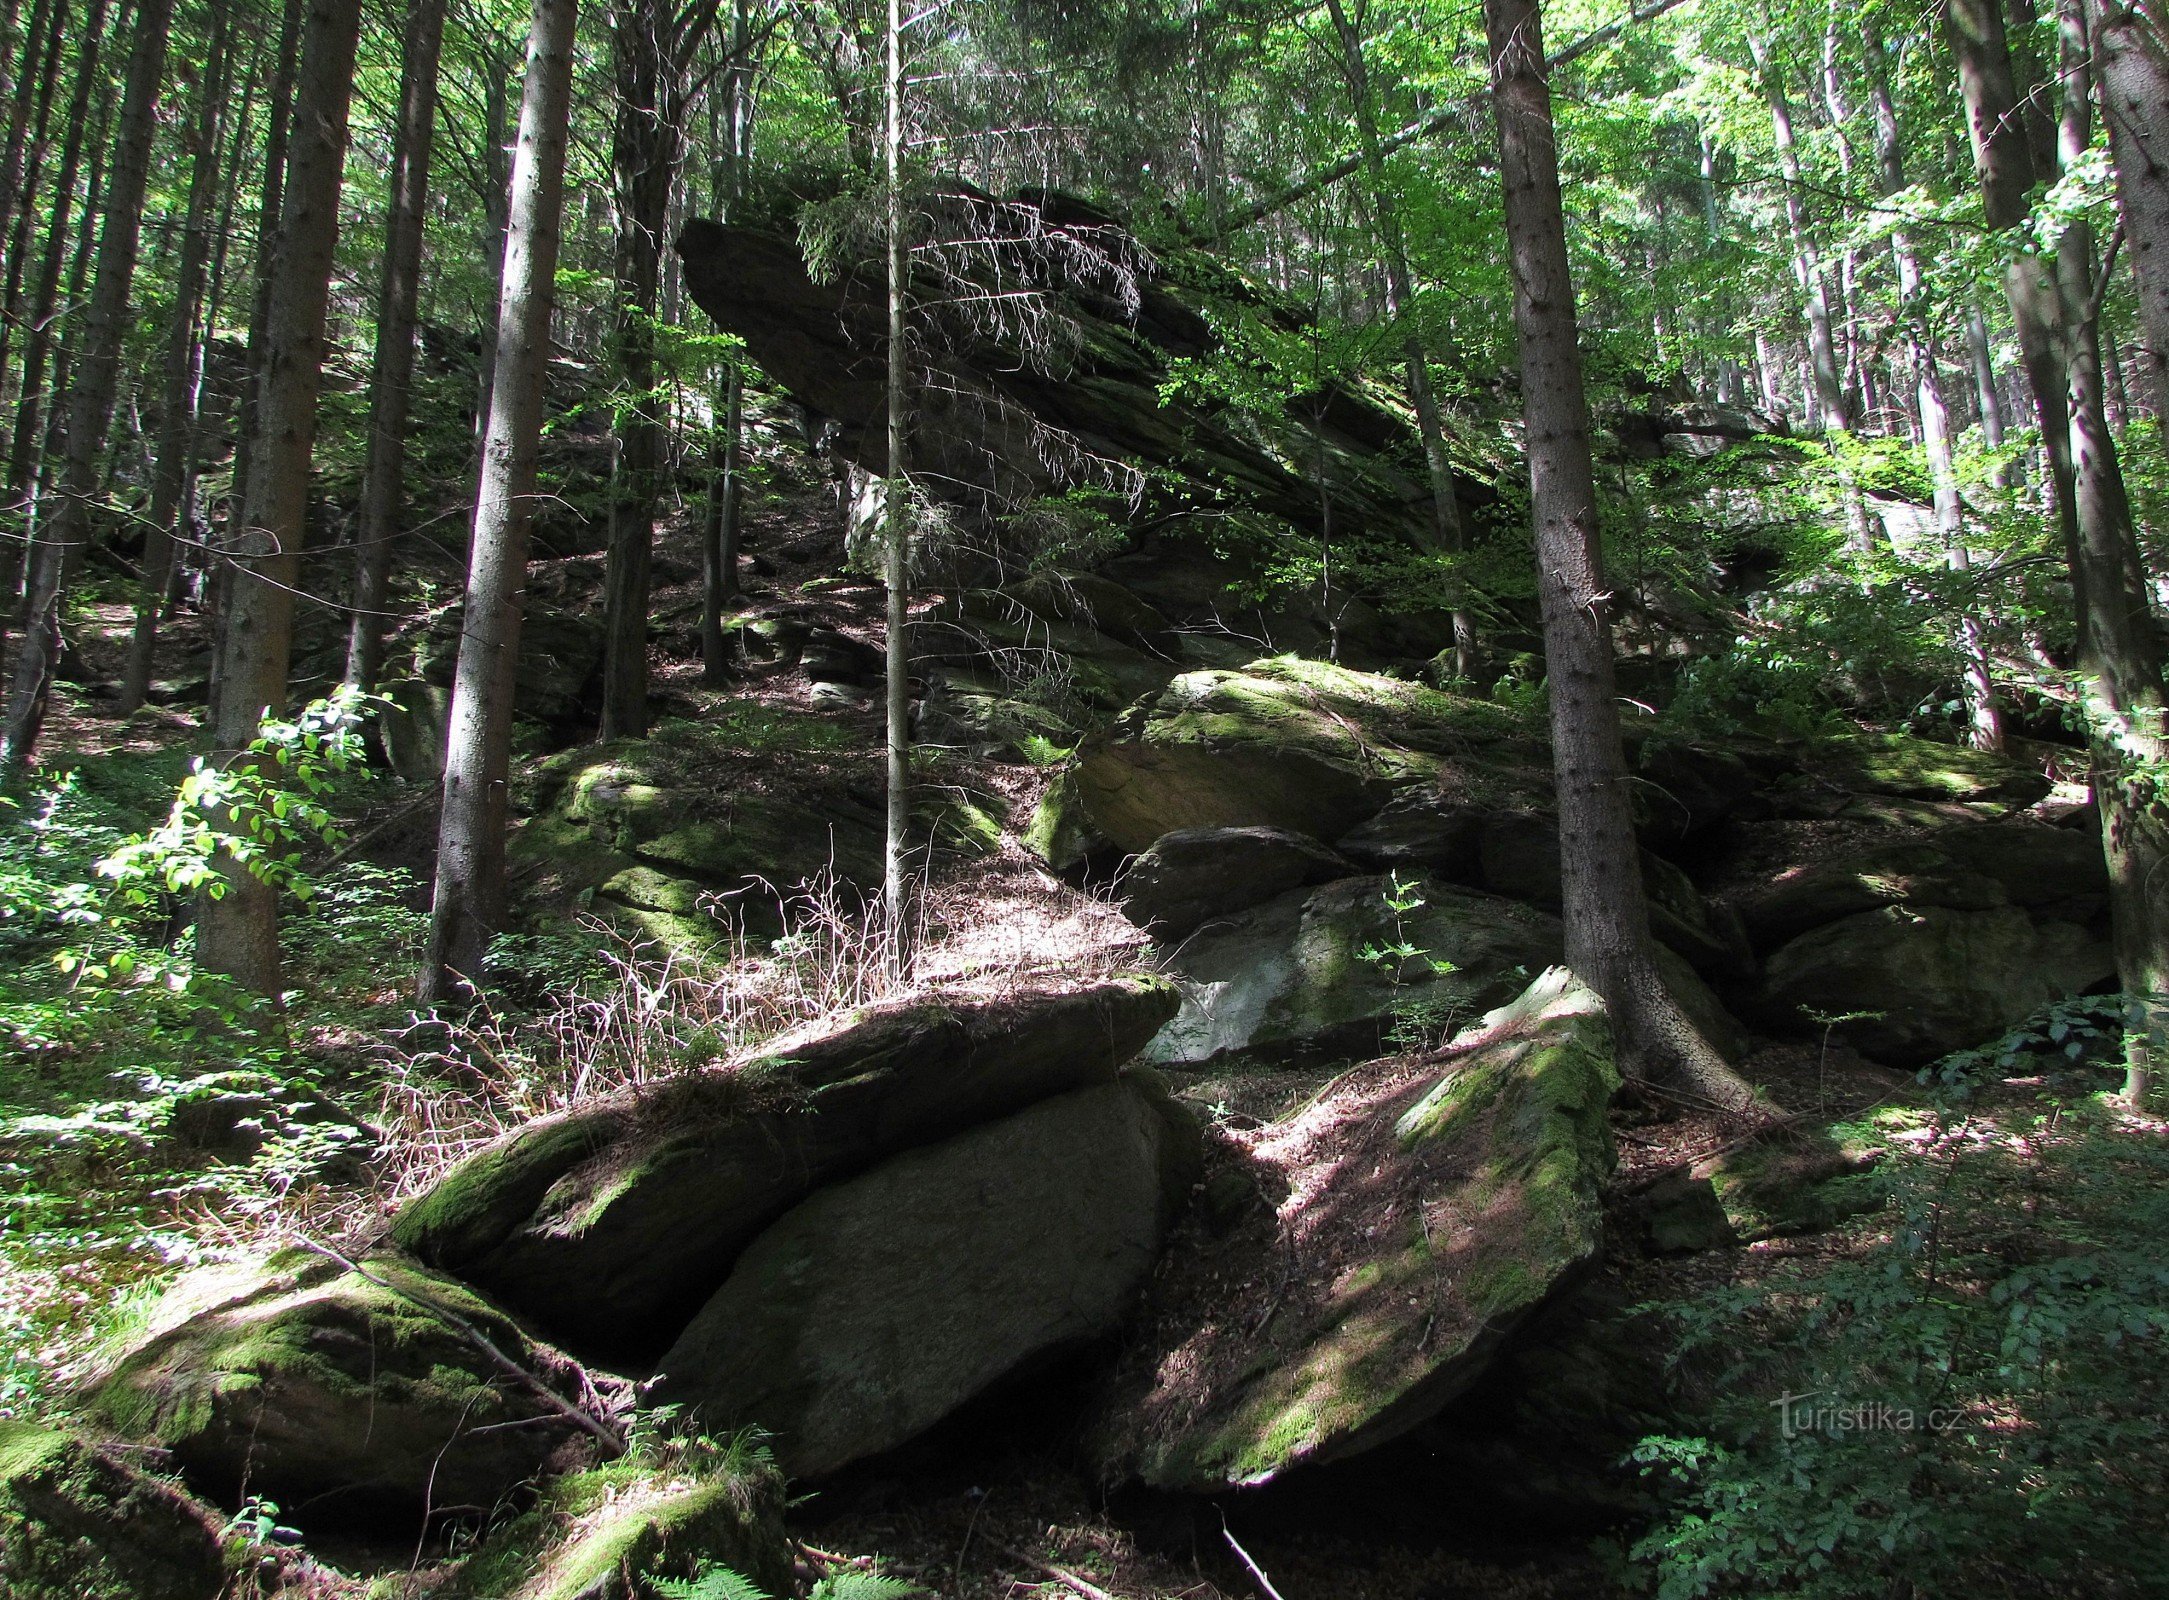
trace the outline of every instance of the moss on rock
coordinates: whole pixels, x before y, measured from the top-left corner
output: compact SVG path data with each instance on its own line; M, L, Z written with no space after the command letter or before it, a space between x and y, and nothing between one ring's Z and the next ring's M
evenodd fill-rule
M585 1390L580 1374L468 1288L393 1255L373 1255L353 1269L295 1249L243 1267L211 1269L183 1277L153 1309L145 1326L112 1355L92 1397L95 1410L125 1436L167 1448L190 1479L223 1496L247 1486L327 1520L491 1507L531 1478L576 1429L535 1387L545 1383L574 1398ZM492 1350L530 1377L509 1375Z
M125 1463L113 1453L65 1430L20 1421L0 1423L0 1594L11 1600L217 1600L227 1579L215 1517L180 1490Z

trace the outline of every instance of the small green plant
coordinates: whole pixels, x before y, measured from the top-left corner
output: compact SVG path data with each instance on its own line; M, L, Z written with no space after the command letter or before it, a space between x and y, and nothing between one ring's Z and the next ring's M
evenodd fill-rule
M777 1600L729 1567L714 1565L705 1568L694 1580L659 1578L651 1580L657 1592L671 1600ZM830 1573L817 1581L807 1600L902 1600L927 1593L919 1586L898 1578L872 1572L853 1570Z
M1419 880L1405 879L1395 870L1382 893L1382 903L1392 919L1391 937L1367 942L1357 954L1399 991L1415 981L1446 977L1459 970L1457 964L1416 944L1409 919L1426 905ZM1398 996L1392 1004L1388 1041L1400 1050L1423 1049L1450 1030L1459 1013L1458 1003L1417 992Z

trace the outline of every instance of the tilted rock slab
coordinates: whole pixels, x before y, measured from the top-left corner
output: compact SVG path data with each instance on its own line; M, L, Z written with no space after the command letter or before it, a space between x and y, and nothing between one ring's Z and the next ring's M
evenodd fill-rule
M1605 1112L1619 1080L1600 1002L1558 968L1451 1046L1443 1063L1371 1062L1339 1078L1319 1101L1253 1135L1236 1135L1206 1187L1207 1199L1235 1190L1233 1203L1201 1205L1176 1233L1140 1334L1122 1358L1088 1440L1104 1478L1193 1493L1265 1483L1296 1467L1350 1457L1422 1425L1478 1378L1509 1333L1595 1259L1601 1241L1601 1188L1615 1161Z
M653 1362L728 1275L738 1254L768 1225L814 1190L915 1146L933 1142L1067 1091L1109 1083L1177 1010L1177 993L1162 979L1139 976L1094 983L1069 991L1026 991L994 1000L912 1002L868 1008L826 1028L779 1039L762 1059L735 1070L700 1073L532 1124L468 1159L400 1215L393 1236L421 1259L474 1283L573 1349L638 1364Z
M580 1430L535 1387L538 1380L567 1405L585 1398L585 1376L467 1289L390 1255L371 1255L351 1270L313 1253L294 1250L245 1266L206 1269L184 1277L154 1309L148 1326L116 1358L92 1397L96 1413L126 1436L167 1448L191 1481L220 1496L259 1491L295 1520L364 1521L391 1515L488 1510L539 1473L552 1453ZM483 1347L483 1342L533 1378L515 1377Z
M654 1403L685 1405L710 1432L753 1424L771 1433L778 1460L792 1476L818 1476L904 1443L1003 1379L1056 1352L1106 1337L1120 1326L1158 1259L1163 1233L1192 1186L1198 1164L1196 1124L1151 1079L1140 1077L1062 1096L933 1146L907 1153L847 1183L824 1189L779 1220L744 1253L730 1277L665 1356L647 1397Z

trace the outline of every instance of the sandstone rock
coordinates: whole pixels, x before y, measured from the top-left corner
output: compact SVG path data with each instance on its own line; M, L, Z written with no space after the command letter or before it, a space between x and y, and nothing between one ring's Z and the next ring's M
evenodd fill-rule
M1449 770L1469 800L1480 803L1498 764L1469 758L1471 750L1502 745L1520 730L1509 713L1486 702L1460 699L1420 685L1285 656L1243 668L1187 673L1126 712L1113 727L1088 738L1076 756L1065 801L1079 810L1081 824L1129 854L1143 851L1164 833L1184 828L1269 826L1335 840L1379 812L1397 789L1440 780Z
M775 1219L814 1190L914 1146L933 1142L1069 1090L1108 1083L1177 1009L1171 984L1141 976L1098 983L1070 992L1027 992L992 1001L903 1003L870 1008L824 1029L778 1039L760 1058L530 1124L465 1161L399 1216L393 1236L424 1260L471 1281L570 1346L637 1363L659 1355L728 1274L739 1252Z
M166 1448L192 1481L223 1497L247 1487L277 1501L290 1519L332 1522L489 1509L530 1480L578 1430L530 1384L510 1375L483 1349L476 1335L569 1400L582 1396L584 1379L569 1362L531 1341L511 1320L464 1287L391 1255L371 1255L354 1271L298 1249L243 1267L206 1269L183 1278L154 1309L148 1327L113 1358L93 1397L96 1411L125 1435Z
M1313 889L1298 889L1198 931L1171 954L1170 969L1182 982L1182 1010L1145 1052L1156 1064L1193 1065L1235 1052L1270 1058L1369 1053L1385 1044L1439 1039L1458 1024L1512 997L1539 971L1563 958L1563 933L1558 918L1521 902L1436 881L1385 876L1344 879ZM1743 1042L1740 1029L1685 961L1660 949L1666 980L1715 1046L1730 1055Z
M1967 911L1937 906L1892 905L1840 918L1793 940L1767 956L1762 981L1740 1001L1747 1015L1769 1028L1822 1032L1821 1017L1854 1015L1832 1029L1832 1036L1874 1059L1898 1066L1915 1066L1995 1037L2042 1005L2113 980L2116 965L2105 937L2072 923L2034 919L2015 905Z
M137 1469L115 1453L64 1430L21 1421L0 1421L0 1592L13 1600L219 1600L227 1581L215 1517L180 1490Z
M1420 1426L1475 1381L1516 1326L1575 1279L1600 1248L1602 1187L1614 1160L1605 1111L1619 1080L1597 1000L1555 968L1468 1033L1461 1052L1418 1064L1376 1061L1350 1070L1288 1120L1235 1139L1216 1160L1252 1172L1260 1199L1240 1226L1201 1215L1179 1228L1151 1294L1143 1329L1125 1352L1087 1438L1104 1478L1192 1493L1264 1483L1298 1466L1347 1458Z
M1353 865L1317 840L1278 828L1188 828L1164 835L1125 869L1119 884L1125 916L1164 942L1177 941L1211 918L1259 904L1287 890L1353 875Z
M851 1181L821 1190L763 1233L662 1361L648 1396L657 1403L685 1405L710 1429L756 1424L772 1435L778 1459L793 1476L818 1476L903 1443L1000 1381L1052 1355L1105 1337L1117 1329L1157 1260L1161 1237L1195 1178L1197 1135L1187 1112L1135 1080L1072 1093L897 1158Z

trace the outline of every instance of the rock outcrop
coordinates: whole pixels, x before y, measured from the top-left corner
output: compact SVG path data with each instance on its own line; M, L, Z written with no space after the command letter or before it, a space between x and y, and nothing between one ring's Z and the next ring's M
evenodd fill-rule
M402 1213L393 1236L422 1259L472 1282L573 1349L639 1364L659 1356L728 1274L741 1249L811 1192L920 1144L929 1144L1068 1091L1108 1084L1177 1010L1174 988L1158 978L1131 978L989 1000L925 1001L876 1007L772 1044L757 1061L671 1080L646 1093L608 1100L532 1124L469 1159Z
M228 1582L216 1517L179 1489L140 1470L115 1453L66 1430L27 1422L0 1422L0 1593L12 1600L219 1600Z
M689 1408L709 1429L757 1425L772 1436L779 1461L795 1476L818 1476L903 1443L1009 1376L1115 1333L1158 1260L1161 1239L1197 1174L1197 1132L1189 1114L1144 1077L1050 1099L1010 1117L893 1159L856 1179L824 1189L779 1220L745 1251L729 1278L662 1359L648 1398Z
M1220 1143L1208 1154L1207 1201L1183 1225L1089 1433L1104 1477L1194 1493L1263 1483L1301 1465L1343 1459L1424 1423L1480 1376L1504 1337L1593 1260L1602 1238L1601 1190L1615 1159L1605 1113L1618 1079L1599 1002L1555 968L1439 1055L1358 1066L1286 1120Z
M125 1436L166 1449L193 1483L224 1497L246 1488L276 1500L290 1519L335 1523L489 1510L531 1480L578 1431L563 1409L585 1399L585 1376L464 1286L389 1255L371 1255L352 1269L298 1249L247 1267L205 1269L184 1277L152 1311L147 1328L119 1351L93 1395L94 1411Z

